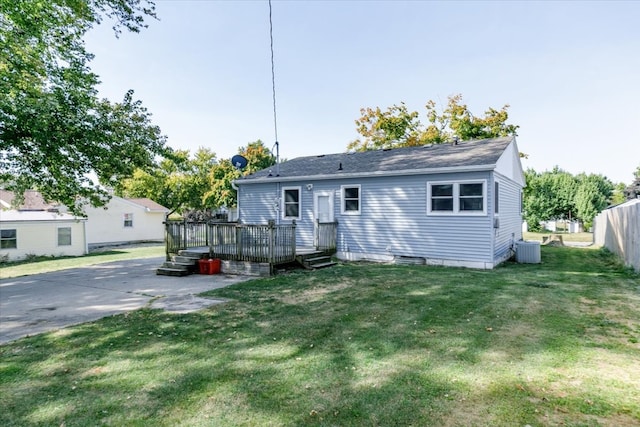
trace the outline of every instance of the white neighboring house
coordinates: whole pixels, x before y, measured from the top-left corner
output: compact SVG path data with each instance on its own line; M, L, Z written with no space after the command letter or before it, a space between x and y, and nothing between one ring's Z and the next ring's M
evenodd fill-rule
M77 256L84 255L88 252L85 228L86 220L69 214L41 210L35 211L1 210L0 215L0 258L14 261L26 258L30 255L53 256Z
M147 198L135 198L129 199L113 196L106 206L97 208L88 206L85 210L87 218L86 228L87 232L87 239L89 248L103 246L139 242L164 242L164 221L169 209Z
M86 221L86 249L103 246L142 242L164 242L164 221L169 209L147 198L136 198L126 199L117 196L113 196L106 206L97 208L89 206L85 207ZM46 203L37 191L27 191L24 195L24 201L18 208L18 212L38 212L42 214L57 212L66 213L66 207L55 203ZM2 216L13 207L14 196L12 192L0 189L0 207Z

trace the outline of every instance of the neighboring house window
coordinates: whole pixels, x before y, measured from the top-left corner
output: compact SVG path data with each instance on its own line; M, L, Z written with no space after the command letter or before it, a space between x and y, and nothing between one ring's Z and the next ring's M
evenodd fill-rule
M470 181L464 182L427 183L427 214L486 214L486 181Z
M341 214L348 214L359 215L361 211L361 188L359 184L354 186L342 186L342 205Z
M6 229L4 230L0 230L0 249L17 249L17 229Z
M494 213L497 214L499 213L499 183L497 182L495 182L494 187Z
M124 227L133 227L133 213L125 213L124 216Z
M62 227L58 228L58 246L70 246L72 243L71 236L72 234L71 227Z
M283 214L283 218L288 219L300 219L301 205L300 197L301 193L301 187L284 187L282 191Z

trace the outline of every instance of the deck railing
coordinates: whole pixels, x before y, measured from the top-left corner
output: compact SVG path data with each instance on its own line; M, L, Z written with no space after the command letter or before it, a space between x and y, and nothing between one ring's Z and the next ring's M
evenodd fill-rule
M166 233L166 250L167 258L183 249L209 247L210 256L228 260L263 262L278 264L294 261L296 248L295 239L295 224L277 225L272 221L265 225L207 222L165 221Z

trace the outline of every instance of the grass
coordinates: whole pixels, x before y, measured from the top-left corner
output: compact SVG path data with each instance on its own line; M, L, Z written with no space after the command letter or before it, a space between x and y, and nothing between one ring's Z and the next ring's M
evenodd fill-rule
M542 241L544 236L550 236L554 234L562 236L564 242L570 242L589 243L593 242L593 233L585 232L574 233L552 232L547 231L545 232L527 232L523 233L523 240L533 240Z
M351 263L313 272L298 272L246 282L211 292L207 296L230 299L228 303L190 314L173 314L145 309L25 339L0 347L0 393L3 397L0 426L98 425L113 426L474 426L550 426L640 425L640 277L625 269L607 251L565 247L542 247L542 265L508 264L491 271L452 268Z
M165 249L164 245L150 245L152 246L126 247L97 251L81 257L32 257L28 260L4 263L0 263L0 278L9 278L42 273L80 267L108 262L138 258L149 258L163 256L165 255Z

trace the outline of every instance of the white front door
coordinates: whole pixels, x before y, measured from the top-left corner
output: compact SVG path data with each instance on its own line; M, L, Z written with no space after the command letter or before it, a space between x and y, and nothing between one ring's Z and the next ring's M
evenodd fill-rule
M324 191L314 193L314 218L315 222L325 223L334 221L333 196L333 192L328 192Z

